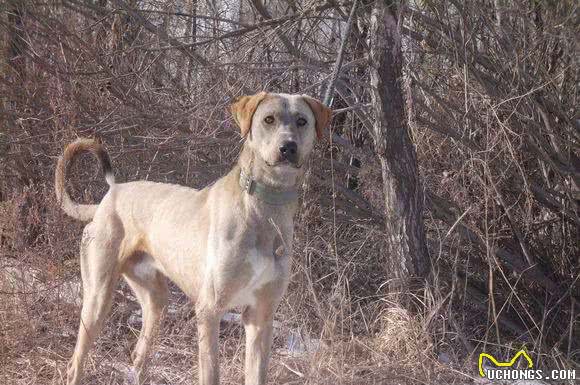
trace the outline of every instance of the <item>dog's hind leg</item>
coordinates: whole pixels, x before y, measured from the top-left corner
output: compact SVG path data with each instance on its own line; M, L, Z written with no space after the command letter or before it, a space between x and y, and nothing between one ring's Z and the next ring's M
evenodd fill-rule
M83 284L83 302L80 322L76 345L73 355L68 364L67 373L67 385L78 385L82 377L83 364L87 354L102 328L103 322L109 310L114 288L120 276L118 260L119 247L122 234L117 233L111 236L111 227L101 231L96 231L95 223L91 223L85 227L81 247L81 272Z
M167 303L168 291L166 278L152 266L150 257L147 257L138 259L137 263L130 262L124 273L124 277L134 292L141 306L143 321L139 337L131 356L136 377L134 382L139 383L142 381L142 373L149 358L150 352L155 338L159 330L161 319Z

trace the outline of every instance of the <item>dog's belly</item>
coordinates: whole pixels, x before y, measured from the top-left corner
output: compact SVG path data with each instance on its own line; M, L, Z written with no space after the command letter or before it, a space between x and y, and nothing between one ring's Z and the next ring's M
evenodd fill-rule
M288 262L286 258L278 258L272 255L265 255L254 248L248 252L241 270L247 273L247 278L242 280L236 291L232 294L227 307L231 308L251 306L255 306L259 295L269 295L269 293L264 293L260 292L265 286L278 280L282 286L288 271L287 266Z

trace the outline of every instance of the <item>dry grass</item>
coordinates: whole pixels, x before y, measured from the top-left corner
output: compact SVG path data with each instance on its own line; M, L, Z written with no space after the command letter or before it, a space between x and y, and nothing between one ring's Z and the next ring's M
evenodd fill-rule
M273 357L270 372L270 384L416 384L463 383L466 377L437 362L432 345L420 322L401 308L388 308L379 317L384 330L375 336L341 336L325 333L319 344L311 343L304 352L299 354L288 351L287 342L290 326L284 313L290 309L285 303L276 317L281 326L276 329ZM66 363L74 347L79 307L69 301L78 299L78 278L54 277L50 279L36 276L34 270L21 267L4 268L3 283L0 306L1 341L0 384L62 384L64 380ZM117 292L112 313L86 364L86 384L122 384L126 382L131 346L135 341L140 324L138 306L126 285L122 285ZM195 324L191 307L177 289L173 289L171 304L156 346L157 350L150 366L149 375L150 384L195 384L197 354ZM222 363L222 380L224 384L241 384L243 369L243 330L239 324L222 322L220 349ZM303 337L311 327L311 320L304 320L292 330L301 329ZM318 342L320 336L312 335L311 339Z

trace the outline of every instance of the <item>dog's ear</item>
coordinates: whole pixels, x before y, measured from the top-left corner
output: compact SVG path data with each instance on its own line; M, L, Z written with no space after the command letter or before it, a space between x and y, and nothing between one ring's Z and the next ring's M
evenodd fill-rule
M332 114L332 110L326 106L318 100L307 95L302 95L304 99L311 109L315 117L316 121L316 131L318 139L321 140L324 135L324 129L329 125L331 118Z
M240 129L242 138L246 136L250 130L253 116L260 102L266 97L267 93L263 91L254 95L238 97L231 106L231 112Z

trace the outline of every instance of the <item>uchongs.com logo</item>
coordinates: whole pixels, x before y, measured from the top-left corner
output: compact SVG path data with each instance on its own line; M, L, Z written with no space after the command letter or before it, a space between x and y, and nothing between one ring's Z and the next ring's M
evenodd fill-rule
M558 369L545 371L534 367L534 363L530 356L526 351L522 349L513 356L511 360L503 362L498 360L493 356L487 353L480 353L478 363L479 372L480 376L492 380L574 380L580 376L576 377L576 371L572 370ZM525 369L518 369L514 367L518 360L524 360ZM485 362L486 359L494 365Z

